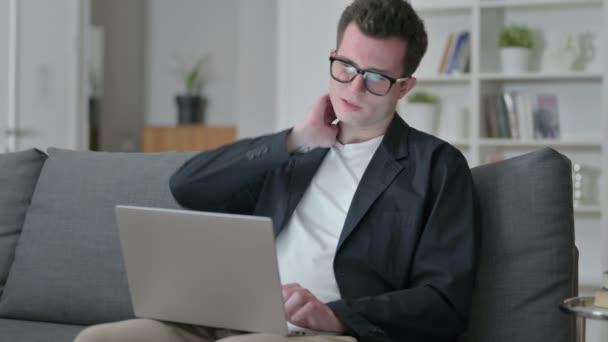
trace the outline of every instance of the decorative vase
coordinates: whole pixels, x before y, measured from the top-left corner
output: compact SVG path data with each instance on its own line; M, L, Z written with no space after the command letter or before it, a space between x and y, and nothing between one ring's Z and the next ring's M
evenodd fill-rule
M581 205L588 205L593 206L599 204L600 170L591 166L578 163L574 163L572 166L573 190L573 204L576 208Z
M403 113L405 121L412 127L424 132L434 135L436 134L437 126L437 107L435 104L419 103L406 103Z
M560 42L559 53L559 63L561 71L570 71L574 70L574 65L577 60L581 55L581 50L579 44L575 35L571 33L563 35Z
M187 124L191 124L202 123L204 118L204 110L206 106L206 99L200 96L184 95L179 95L175 98L178 110L178 124L182 125Z
M530 59L530 49L526 48L516 47L508 47L506 48L501 48L501 60L502 72L507 74L522 73L529 71Z

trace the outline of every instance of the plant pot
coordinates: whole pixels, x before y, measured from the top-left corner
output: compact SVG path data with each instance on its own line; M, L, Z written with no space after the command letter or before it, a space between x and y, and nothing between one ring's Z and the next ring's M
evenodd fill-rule
M403 116L405 121L412 127L424 132L434 135L436 134L438 117L437 112L437 106L434 104L412 103L407 103L404 107Z
M441 112L441 117L439 118L438 133L442 139L450 141L468 139L469 112L467 108L462 108L458 109L454 108L445 108L446 110Z
M200 96L183 95L179 95L175 98L178 110L178 124L182 125L185 124L189 124L202 123L204 116L204 112L206 105L206 99Z
M530 49L526 48L516 47L509 47L507 48L501 48L500 52L501 54L501 60L502 72L507 74L522 73L529 71L530 59Z

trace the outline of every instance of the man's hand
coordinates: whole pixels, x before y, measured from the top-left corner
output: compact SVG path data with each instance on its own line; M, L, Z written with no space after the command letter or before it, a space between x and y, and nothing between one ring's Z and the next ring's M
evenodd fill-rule
M309 112L303 122L295 126L288 136L287 143L289 153L306 152L316 148L322 148L331 147L336 141L339 129L337 125L333 125L332 122L337 119L328 94L325 94L318 99Z
M289 322L300 327L321 331L337 333L346 333L346 328L343 323L339 320L328 306L321 302L308 290L295 283L283 285L282 292L285 305L286 317Z

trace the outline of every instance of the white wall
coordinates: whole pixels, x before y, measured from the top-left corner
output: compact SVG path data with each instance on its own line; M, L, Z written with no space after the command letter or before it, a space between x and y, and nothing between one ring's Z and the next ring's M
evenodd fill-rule
M304 1L278 1L278 28L279 34L277 54L279 59L279 67L277 83L278 90L277 97L277 130L289 127L301 120L315 100L324 93L328 91L329 77L329 52L335 45L337 24L342 11L347 4L346 0L308 0Z
M237 80L237 112L236 123L239 137L250 137L272 132L275 128L275 114L277 70L277 59L276 55L277 47L277 2L285 2L274 0L240 0L238 20L239 24L237 53L238 57Z
M0 153L5 151L6 138L3 132L7 129L8 91L8 59L9 53L8 49L9 41L9 1L5 0L6 1L0 1L0 22L4 24L0 28Z
M235 98L237 91L237 69L238 13L239 0L214 1L210 0L149 0L148 7L147 56L145 102L146 123L150 125L171 125L177 123L177 113L173 98L181 88L181 84L173 71L176 66L176 56L181 56L194 62L200 54L209 54L209 63L206 67L208 72L208 81L203 93L209 100L206 113L206 123L213 125L234 125L237 115L237 105Z
M604 214L602 217L602 248L603 256L602 267L605 274L604 281L608 283L608 191L602 191L603 197L600 199L603 206L602 211ZM604 174L602 176L603 182L601 186L603 186L605 190L608 186L608 175L606 170L608 170L608 141L603 141L603 161L602 170L604 170ZM603 112L608 114L608 81L604 78L603 83L604 90L602 103L604 108ZM604 77L608 76L608 55L608 49L605 45L603 50L604 68ZM608 138L608 118L603 116L603 136ZM608 4L604 3L604 8L604 27L608 26ZM608 332L604 335L608 336Z

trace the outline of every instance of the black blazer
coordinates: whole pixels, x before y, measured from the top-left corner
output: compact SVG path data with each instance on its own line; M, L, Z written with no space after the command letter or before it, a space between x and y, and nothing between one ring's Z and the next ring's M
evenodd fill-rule
M339 241L334 261L334 272L342 299L327 304L359 341L456 341L466 326L472 294L478 247L476 202L470 169L463 155L453 146L410 127L396 114L371 160L354 195ZM328 150L318 149L305 154L290 155L286 148L287 130L279 133L240 141L212 151L200 153L187 162L171 177L170 186L175 199L185 207L198 210L265 216L272 218L276 236L284 228Z

